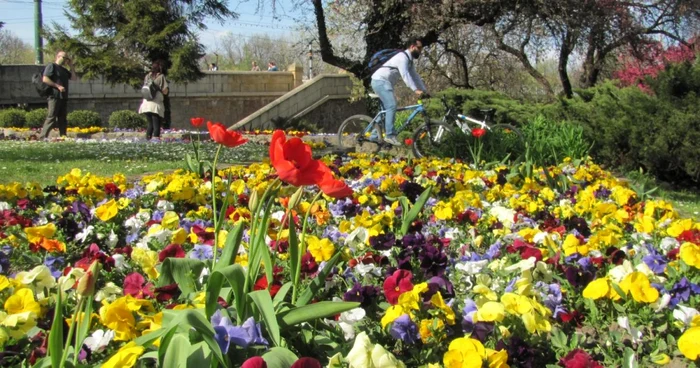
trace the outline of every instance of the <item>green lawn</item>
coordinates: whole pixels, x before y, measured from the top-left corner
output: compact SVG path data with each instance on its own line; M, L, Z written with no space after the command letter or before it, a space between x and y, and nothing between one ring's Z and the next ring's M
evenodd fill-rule
M77 141L55 142L29 141L0 141L0 183L35 181L43 185L55 184L57 177L67 173L74 168L102 176L109 176L119 172L131 178L135 178L145 173L173 170L184 167L184 158L186 153L193 153L192 144L171 142L165 143L149 143L142 141L130 142L126 141L92 142ZM259 161L266 156L267 148L259 144L250 143L233 149L223 148L218 162L224 164ZM202 157L213 159L217 145L210 142L202 143Z

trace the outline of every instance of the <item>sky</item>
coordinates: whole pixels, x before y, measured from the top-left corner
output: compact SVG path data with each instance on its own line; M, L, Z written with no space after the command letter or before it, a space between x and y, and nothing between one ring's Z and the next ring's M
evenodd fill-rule
M277 18L273 18L271 8L257 9L258 1L254 0L241 1L229 0L229 8L240 15L238 19L226 21L224 26L213 20L207 22L208 29L199 33L200 41L206 46L208 51L213 51L216 45L217 38L228 32L244 37L251 37L257 34L266 34L273 38L282 38L291 33L299 23L299 19L305 14L297 7L292 4L292 0L277 0ZM3 28L10 31L30 45L34 47L34 0L0 0L0 22L6 23ZM63 0L43 0L42 5L43 22L45 26L54 22L66 27L70 28L70 24L64 13L64 8L69 1Z

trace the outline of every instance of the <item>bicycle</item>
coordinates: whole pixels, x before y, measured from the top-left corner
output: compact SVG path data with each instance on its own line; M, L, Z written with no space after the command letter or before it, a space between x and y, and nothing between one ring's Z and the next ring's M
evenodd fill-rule
M412 148L415 156L420 158L438 153L444 155L450 144L456 156L465 149L469 151L475 160L479 162L483 159L503 162L520 160L525 155L525 141L522 133L514 126L510 124L491 124L494 109L484 109L480 110L484 115L484 119L480 120L458 113L448 104L444 95L441 100L446 111L440 122L433 122L428 120L414 132ZM467 137L460 137L452 132L457 129Z
M384 119L386 113L382 105L381 109L374 118L364 114L354 115L346 119L341 125L338 132L338 147L345 149L361 147L365 143L370 143L377 146L373 150L375 153L380 151L381 149L395 147L390 144L383 141ZM429 121L427 113L423 105L422 99L418 99L417 104L403 107L397 108L397 112L402 111L413 110L409 117L403 123L399 124L398 119L395 123L395 131L397 135L406 129L417 116L421 114L425 122ZM370 139L372 132L376 130L377 134L377 140ZM378 95L369 93L370 98L378 99Z

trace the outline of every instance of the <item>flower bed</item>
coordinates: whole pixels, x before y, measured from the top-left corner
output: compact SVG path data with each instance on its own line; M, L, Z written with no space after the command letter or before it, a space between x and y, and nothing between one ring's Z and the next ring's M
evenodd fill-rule
M271 367L328 365L334 367L477 367L614 366L691 365L700 352L700 315L696 309L700 278L700 224L682 218L664 201L643 201L631 190L595 164L569 162L530 174L513 175L505 166L482 172L465 164L433 159L381 159L364 156L318 162L310 159L311 150L299 140L286 140L278 134L272 136L269 162L221 169L213 181L190 172L151 175L131 184L124 176L98 177L76 170L58 179L56 186L44 188L30 184L0 185L0 304L0 341L3 366L76 362L91 366L128 367L137 363L169 366L174 363L261 366L260 357ZM217 130L215 141L234 146L242 143L239 137Z

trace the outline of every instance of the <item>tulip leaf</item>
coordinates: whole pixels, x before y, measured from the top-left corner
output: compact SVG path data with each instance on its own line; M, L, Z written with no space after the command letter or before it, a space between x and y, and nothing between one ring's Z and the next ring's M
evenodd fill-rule
M237 255L239 250L242 238L244 221L239 221L233 228L233 230L228 233L223 250L222 255L217 262L214 268L214 272L228 266L234 263L236 255Z
M330 317L343 312L351 310L360 306L360 303L354 302L342 302L322 301L322 302L301 306L279 314L278 317L279 324L283 329L292 326L305 322L311 321L320 318Z
M261 318L266 327L274 345L279 347L281 343L280 330L277 318L269 291L265 290L260 290L249 293L248 296L253 302L257 308Z
M288 282L281 286L281 287L273 299L273 305L276 306L283 302L292 286L292 282Z
M187 295L196 291L195 279L198 279L204 267L204 263L196 259L188 258L178 258L168 257L163 261L158 280L158 286L164 286L176 283L184 295Z
M301 294L298 299L295 303L296 306L302 306L306 305L310 302L314 295L317 295L317 292L325 287L326 278L340 258L341 254L342 254L340 250L324 265L324 267Z
M301 244L297 235L294 222L293 221L293 217L289 212L289 233L288 237L289 247L289 262L291 273L291 279L293 284L294 290L294 298L296 295L297 289L299 286L299 280L301 268L301 263L302 253L300 248Z
M231 287L233 291L237 315L239 321L244 319L246 311L244 286L245 278L245 272L240 264L234 264L213 272L208 279L206 290L206 299L205 306L207 319L214 314L218 305L217 301L224 283L227 282Z
M408 212L403 219L400 234L403 235L407 234L412 223L418 216L420 212L429 198L432 190L432 186L428 186L426 190L422 193Z
M63 352L63 328L64 320L63 316L64 306L62 299L62 291L59 290L57 294L57 299L54 313L54 317L48 339L48 354L50 357L52 367L59 367Z
M221 365L225 367L230 366L225 360L221 350L217 342L214 337L215 336L215 332L211 324L204 317L200 310L184 310L184 315L186 322L200 334L215 356Z
M199 343L192 345L189 350L189 354L186 365L188 367L210 367L212 358L211 355L211 350L205 342L199 342Z
M288 368L292 366L299 358L291 351L285 348L279 347L273 347L266 353L262 357L267 365L268 368Z
M88 334L90 327L92 318L83 318L77 323L76 340L76 346L82 346L84 341ZM88 298L85 300L84 311L84 316L91 316L93 312L93 307L92 298Z
M189 339L182 334L175 334L170 340L164 355L164 357L161 361L161 366L169 368L172 367L187 367L189 352L191 344Z
M164 365L166 355L168 354L168 350L170 350L171 342L173 341L174 337L178 335L178 328L171 328L165 334L160 341L158 352L158 361L162 363L161 366L167 367L167 365Z

